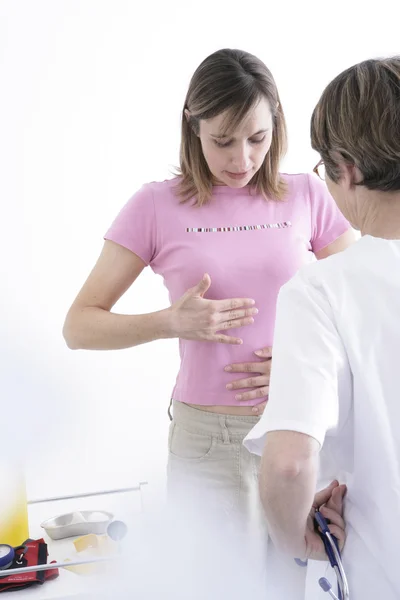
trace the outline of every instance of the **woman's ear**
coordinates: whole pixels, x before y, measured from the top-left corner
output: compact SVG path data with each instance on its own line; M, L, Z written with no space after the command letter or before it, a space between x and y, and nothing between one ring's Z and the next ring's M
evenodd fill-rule
M191 115L191 114L189 110L188 109L184 109L184 113L186 118L189 123Z

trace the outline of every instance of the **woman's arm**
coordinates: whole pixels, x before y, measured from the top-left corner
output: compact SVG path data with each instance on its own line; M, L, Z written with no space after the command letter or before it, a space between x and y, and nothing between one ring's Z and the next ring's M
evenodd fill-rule
M110 313L111 309L137 278L146 265L142 259L129 250L111 241L106 241L98 260L67 314L63 329L63 335L67 344L70 349L85 349L106 350L127 348L161 338L168 337L168 325L165 311L161 311L143 315L125 315Z
M69 349L113 350L132 347L158 339L179 337L183 339L197 340L233 344L241 343L241 339L220 333L225 330L239 328L253 323L253 315L257 313L253 299L208 300L203 297L212 283L208 274L169 308L160 311L139 315L124 315L112 313L111 309L137 278L146 265L142 259L129 250L111 241L106 241L101 254L95 266L68 312L63 329L63 334Z

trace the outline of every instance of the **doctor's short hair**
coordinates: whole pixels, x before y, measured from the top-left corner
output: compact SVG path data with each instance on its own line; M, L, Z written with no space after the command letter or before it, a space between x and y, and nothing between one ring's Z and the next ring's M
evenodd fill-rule
M328 177L336 183L340 180L340 171L335 155L340 154L347 163L357 165L364 179L358 184L372 190L391 192L400 190L400 56L382 59L373 59L362 62L346 70L336 77L325 89L313 113L311 123L311 145L321 155Z
M279 167L287 147L287 133L285 119L276 84L272 74L263 62L252 54L237 49L223 49L213 53L201 63L192 76L182 111L180 161L178 173L182 177L176 191L183 202L196 197L196 205L202 205L210 199L212 194L212 175L203 154L199 134L201 120L210 119L226 112L224 127L224 133L229 136L245 118L250 110L263 98L268 101L273 119L272 144L259 171L255 174L250 183L267 199L282 200L287 189L280 176ZM190 120L184 115L187 109L190 113Z

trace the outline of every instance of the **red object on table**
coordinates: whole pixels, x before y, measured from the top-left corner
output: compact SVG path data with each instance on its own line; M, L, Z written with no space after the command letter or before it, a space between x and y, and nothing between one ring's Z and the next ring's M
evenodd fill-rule
M48 580L57 578L59 575L59 570L56 568L43 571L31 572L18 574L14 574L7 576L7 569L0 571L0 592L27 588L34 585L41 584ZM47 564L48 553L47 546L43 538L35 540L28 539L20 546L15 549L15 556L12 565L8 568L13 569L21 567L26 567L38 565Z

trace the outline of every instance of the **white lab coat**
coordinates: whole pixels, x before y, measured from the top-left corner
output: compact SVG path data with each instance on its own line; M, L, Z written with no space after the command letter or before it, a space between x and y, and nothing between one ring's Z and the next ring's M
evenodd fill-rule
M390 241L366 236L345 251L304 268L282 288L278 301L269 402L261 420L244 441L251 451L261 454L266 432L276 430L292 430L307 434L318 440L322 446L321 456L336 466L336 476L348 485L345 513L348 535L343 557L353 600L370 599L398 600L400 596L400 576L398 572L398 557L400 549L400 241Z

